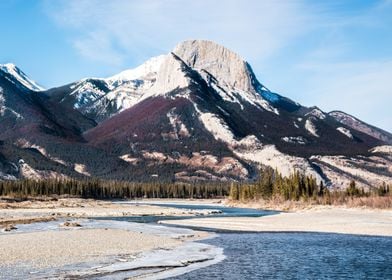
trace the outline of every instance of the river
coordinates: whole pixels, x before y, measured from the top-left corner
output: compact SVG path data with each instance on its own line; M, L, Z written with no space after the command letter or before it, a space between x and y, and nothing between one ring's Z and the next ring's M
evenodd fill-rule
M223 248L226 257L222 262L175 277L170 279L392 279L392 238L384 237L319 233L254 233L220 232L216 237L202 242ZM212 205L211 206L188 204L158 204L163 206L191 209L216 209L223 212L215 216L246 216L256 217L274 214L274 212L251 209L225 207ZM154 223L159 220L170 219L180 219L176 217L153 217L123 217L118 219L139 222Z

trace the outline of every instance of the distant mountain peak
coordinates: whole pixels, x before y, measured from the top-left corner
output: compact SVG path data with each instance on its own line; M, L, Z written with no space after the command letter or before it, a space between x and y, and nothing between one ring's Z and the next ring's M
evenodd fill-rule
M25 87L33 91L41 91L45 90L44 88L31 79L19 68L14 64L10 63L6 63L8 64L0 64L0 70L12 76L14 79Z

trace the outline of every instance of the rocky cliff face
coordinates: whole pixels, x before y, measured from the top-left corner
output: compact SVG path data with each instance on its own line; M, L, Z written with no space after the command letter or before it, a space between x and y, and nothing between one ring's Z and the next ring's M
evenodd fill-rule
M247 63L237 54L226 48L211 41L197 40L189 40L191 41L186 41L179 44L174 48L173 52L192 68L199 71L205 71L211 75L221 84L233 90L236 89L248 92L255 92L252 83Z

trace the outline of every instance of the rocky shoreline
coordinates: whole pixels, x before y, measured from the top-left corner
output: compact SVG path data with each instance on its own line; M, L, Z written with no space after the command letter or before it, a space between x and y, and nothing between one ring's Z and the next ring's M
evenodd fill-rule
M86 277L118 279L133 277L155 279L161 279L162 275L177 275L196 268L212 264L224 258L222 250L214 246L193 242L212 236L204 232L178 228L121 221L90 219L96 217L115 217L145 215L177 216L202 215L208 215L212 210L189 210L166 207L132 204L118 204L118 203L76 199L60 199L55 201L35 201L11 203L0 203L0 219L3 230L0 234L0 268L1 272L0 279L10 279L75 278Z

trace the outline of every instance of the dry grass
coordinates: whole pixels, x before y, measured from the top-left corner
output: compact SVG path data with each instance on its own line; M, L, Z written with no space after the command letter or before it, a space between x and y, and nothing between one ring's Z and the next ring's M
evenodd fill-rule
M392 196L387 196L383 197L379 196L371 196L369 197L364 197L352 198L347 201L346 201L345 205L348 207L352 207L353 208L358 207L362 207L378 209L392 209Z
M326 197L314 199L302 200L296 201L290 200L286 200L280 197L275 197L268 200L262 200L236 201L228 200L227 204L232 206L258 208L271 210L288 211L307 209L319 206L331 206L351 208L387 209L392 209L392 195L387 196L379 196L359 197L337 196Z

